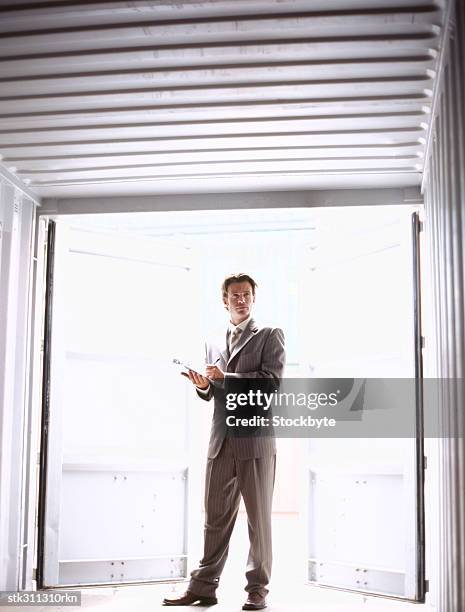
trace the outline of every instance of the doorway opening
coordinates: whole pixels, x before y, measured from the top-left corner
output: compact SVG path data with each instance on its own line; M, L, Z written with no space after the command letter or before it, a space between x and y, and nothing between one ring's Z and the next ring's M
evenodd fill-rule
M246 271L258 281L255 319L284 329L286 340L286 377L415 377L415 277L411 215L419 209L404 206L137 213L62 216L53 220L53 294L51 298L46 405L48 423L39 548L40 577L43 587L182 581L201 557L203 468L211 413L197 402L188 384L173 366L173 358L196 362L203 360L204 340L212 330L227 326L219 288L226 273ZM303 592L311 584L414 601L423 600L424 567L422 482L418 439L278 440L278 463L274 503L274 555L273 590ZM245 510L241 510L223 580L226 591L244 572L247 546Z

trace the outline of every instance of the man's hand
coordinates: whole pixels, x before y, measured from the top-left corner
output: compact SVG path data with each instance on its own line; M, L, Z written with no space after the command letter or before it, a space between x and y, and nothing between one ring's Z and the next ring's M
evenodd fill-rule
M188 369L188 372L181 372L181 374L189 378L189 379L194 385L200 389L205 390L209 387L210 381L206 377L201 375L194 371Z
M213 380L220 380L224 379L224 374L222 370L215 365L209 363L206 367L206 375L208 379Z

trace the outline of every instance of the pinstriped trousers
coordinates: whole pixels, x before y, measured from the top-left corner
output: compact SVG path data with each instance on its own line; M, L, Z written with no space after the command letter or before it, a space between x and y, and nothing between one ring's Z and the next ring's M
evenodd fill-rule
M268 593L267 585L270 579L272 560L271 517L273 488L275 479L276 455L247 459L236 459L230 440L227 436L218 455L207 460L205 494L205 502L204 553L198 568L192 571L188 590L198 595L207 597L214 596L228 555L229 543L238 512L241 494L243 498L248 518L248 529L250 546L246 571L246 592L258 592L264 596Z

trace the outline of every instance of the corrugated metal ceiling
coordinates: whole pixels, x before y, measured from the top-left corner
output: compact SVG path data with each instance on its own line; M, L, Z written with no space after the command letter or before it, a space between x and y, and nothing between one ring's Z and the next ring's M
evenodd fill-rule
M234 189L419 185L445 11L443 2L430 0L169 0L74 2L66 0L15 2L0 0L0 151L3 165L13 170L39 194L51 196L85 194Z

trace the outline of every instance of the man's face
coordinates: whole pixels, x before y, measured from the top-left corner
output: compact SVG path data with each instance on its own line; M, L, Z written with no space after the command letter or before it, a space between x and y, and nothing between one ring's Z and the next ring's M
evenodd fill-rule
M251 284L247 281L242 282L236 282L229 285L228 290L228 294L223 299L225 305L230 314L231 321L236 325L248 318L251 313L252 307L255 300Z

